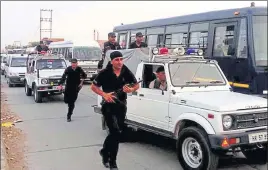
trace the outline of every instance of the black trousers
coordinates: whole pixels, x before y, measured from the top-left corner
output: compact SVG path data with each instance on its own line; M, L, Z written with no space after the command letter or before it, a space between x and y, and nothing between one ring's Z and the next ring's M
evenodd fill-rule
M121 132L124 126L124 123L127 109L126 104L104 104L102 107L102 112L107 125L109 130L109 134L106 138L104 142L102 151L104 155L110 158L110 161L116 161L117 155L119 149L119 145L121 134Z
M67 118L71 118L71 117L73 113L73 111L75 107L75 103L77 99L79 91L78 91L75 89L67 89L69 90L65 91L64 96L64 101L67 105L68 103L68 109Z

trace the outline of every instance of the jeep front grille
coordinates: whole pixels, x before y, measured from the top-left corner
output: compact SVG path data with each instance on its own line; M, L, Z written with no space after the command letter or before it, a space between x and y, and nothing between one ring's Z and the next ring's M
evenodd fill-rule
M268 116L268 112L265 112L261 113L254 113L242 115L236 115L235 118L236 129L241 129L252 128L256 127L267 126Z
M59 85L60 79L49 79L48 82L48 84L52 84L53 82L53 85Z
M21 78L25 77L25 73L19 73L19 77L23 77Z

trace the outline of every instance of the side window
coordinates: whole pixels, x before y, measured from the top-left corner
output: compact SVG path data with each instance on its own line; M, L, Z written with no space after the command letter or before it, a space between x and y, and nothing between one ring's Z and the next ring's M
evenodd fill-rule
M229 25L225 26L221 26L215 27L214 39L213 50L213 56L222 57L231 57L235 52L235 41L234 39L235 25Z
M183 24L185 25L177 25L167 26L166 29L165 43L167 47L174 48L178 47L179 45L185 47L187 46L188 42L188 24Z
M207 48L207 41L208 35L209 23L195 23L190 25L190 32L189 47L192 48L200 48L204 50L204 54L206 52Z
M124 49L126 48L127 37L127 34L126 33L123 33L119 34L119 44L123 50Z
M32 61L31 68L30 67L30 72L32 72L33 74L35 66L35 61Z
M165 70L161 72L157 73L156 72L159 67L164 67L160 65L149 64L145 64L144 66L143 73L143 81L144 79L142 86L142 88L150 88L150 84L152 83L152 87L154 85L156 85L156 87L159 87L157 86L161 84L153 84L156 82L154 80L158 79L157 78L161 79L165 79ZM161 88L156 88L156 89L160 89Z
M165 31L164 27L158 27L156 28L148 28L147 31L146 42L147 40L148 47L159 47L164 46L164 29Z
M238 44L237 53L237 57L240 58L247 58L248 54L247 49L247 33L246 20L245 18L241 20L239 34Z

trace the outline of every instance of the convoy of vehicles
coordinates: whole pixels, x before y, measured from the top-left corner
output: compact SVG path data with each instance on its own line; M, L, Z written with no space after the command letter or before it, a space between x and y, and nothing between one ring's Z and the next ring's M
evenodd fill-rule
M95 41L88 42L84 44L75 43L71 41L62 41L60 42L53 42L49 45L49 49L53 51L51 52L57 54L61 54L68 60L74 58L78 59L78 62L79 66L83 68L87 75L87 79L84 81L92 81L97 74L98 73L98 69L97 67L98 63L102 58L102 52L99 44Z
M28 56L27 63L27 72L25 78L24 85L25 83L25 90L26 96L31 96L33 93L35 103L41 103L43 98L48 96L55 95L62 95L64 92L64 87L63 85L63 90L59 90L58 88L60 80L64 72L67 67L67 62L62 55L48 54L43 55L41 54L31 54Z
M197 57L185 56L181 49L172 50L170 49L168 54L160 54L157 49L143 48L141 49L129 49L121 51L125 59L125 64L135 75L138 81L143 80L140 84L140 89L128 96L127 103L128 106L126 120L125 124L135 130L140 129L151 132L177 140L177 154L180 162L184 169L216 169L218 164L218 160L221 155L229 152L233 152L239 148L249 160L255 157L264 164L267 159L267 123L268 119L267 110L267 99L260 97L234 92L222 70L216 60L201 59ZM155 79L154 72L159 66L164 66L167 83L167 91L163 91L158 89L149 89L149 83ZM102 97L98 96L98 105L93 107L96 113L100 113ZM106 55L103 67L105 67L110 59L108 56L113 51L108 51Z
M11 87L17 85L22 85L24 84L24 80L26 71L26 64L27 56L22 54L9 54L7 57L7 61L6 61L4 70L4 74L6 78L8 86Z
M169 18L162 19L125 25L116 26L113 31L117 33L117 40L121 45L121 42L126 42L126 46L122 48L128 48L130 43L135 42L135 34L138 32L142 32L145 36L145 40L149 47L170 47L174 48L180 45L191 48L196 47L203 49L204 53L204 58L209 59L217 60L220 66L234 90L238 92L250 94L267 96L267 85L268 87L267 77L267 7L247 7L249 8L232 9L209 12Z

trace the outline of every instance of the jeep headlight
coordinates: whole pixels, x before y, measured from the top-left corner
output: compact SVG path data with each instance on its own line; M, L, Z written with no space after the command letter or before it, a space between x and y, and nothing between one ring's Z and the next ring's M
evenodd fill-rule
M9 76L18 76L18 73L12 72L8 73L11 75Z
M230 129L232 126L233 122L233 118L229 115L225 115L224 117L223 115L222 121L223 127L226 129Z
M47 84L48 82L48 80L46 79L41 79L41 84Z

